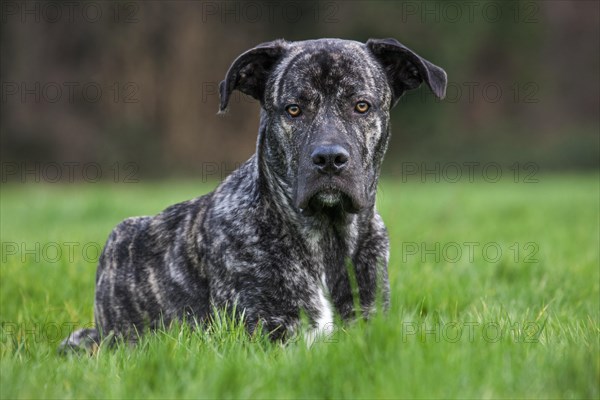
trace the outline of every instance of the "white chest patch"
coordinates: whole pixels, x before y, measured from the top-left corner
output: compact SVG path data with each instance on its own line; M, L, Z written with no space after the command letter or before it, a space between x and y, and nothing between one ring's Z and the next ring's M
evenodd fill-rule
M306 337L308 346L311 346L317 339L328 340L334 329L333 313L332 306L325 293L326 287L324 274L321 279L321 285L318 290L319 312L319 316L315 322L316 326L308 331Z

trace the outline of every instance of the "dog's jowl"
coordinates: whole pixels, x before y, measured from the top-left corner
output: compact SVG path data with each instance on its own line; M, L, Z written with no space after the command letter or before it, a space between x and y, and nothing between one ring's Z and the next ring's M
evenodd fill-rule
M184 318L205 321L215 309L241 312L250 332L259 325L274 338L285 337L297 331L304 314L315 332L330 329L336 314L344 321L358 315L354 304L360 304L360 313L366 317L381 303L385 308L390 300L387 271L389 243L385 227L374 206L380 168L390 136L389 112L406 90L416 89L423 81L439 99L444 96L447 81L445 72L393 39L371 40L365 43L335 39L323 39L298 42L275 41L262 44L245 52L234 61L220 87L220 110L225 111L232 91L238 90L260 101L261 114L256 153L210 194L169 207L157 216L132 218L123 221L112 231L101 255L96 277L95 314L96 328L77 331L62 344L67 348L87 346L110 334L132 340L144 330Z

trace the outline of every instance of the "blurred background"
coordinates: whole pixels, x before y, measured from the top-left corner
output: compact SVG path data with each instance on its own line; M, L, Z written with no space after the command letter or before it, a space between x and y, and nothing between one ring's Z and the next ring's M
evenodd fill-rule
M392 139L383 172L391 176L401 174L406 162L498 163L502 165L532 163L541 170L598 170L599 161L599 3L595 1L423 1L230 2L226 1L67 1L3 1L1 7L1 136L2 182L21 181L29 174L52 173L43 169L59 166L63 179L82 179L77 169L90 164L100 169L102 179L142 178L147 179L180 177L221 178L254 153L259 111L258 102L237 93L226 116L218 116L218 86L233 59L244 51L262 42L280 38L295 40L324 37L335 37L365 41L372 38L393 37L447 71L449 78L447 99L439 102L423 87L406 95L392 113Z

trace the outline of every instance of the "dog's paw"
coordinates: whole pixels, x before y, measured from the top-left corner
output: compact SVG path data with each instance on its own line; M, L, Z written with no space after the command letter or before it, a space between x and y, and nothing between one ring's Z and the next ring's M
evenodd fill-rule
M66 339L62 341L58 348L58 354L62 355L77 354L81 355L86 354L92 355L97 351L100 343L100 339L98 331L95 329L80 329L70 334Z

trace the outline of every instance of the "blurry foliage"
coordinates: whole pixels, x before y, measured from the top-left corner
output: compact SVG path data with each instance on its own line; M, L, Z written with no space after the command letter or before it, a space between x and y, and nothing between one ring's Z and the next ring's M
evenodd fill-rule
M87 22L78 7L72 20L64 16L54 23L43 13L45 3L32 1L2 8L1 49L2 108L1 113L1 156L3 162L61 162L138 163L144 177L171 176L178 174L197 175L206 163L225 162L229 167L244 161L254 150L259 111L258 103L239 94L233 99L228 116L216 116L218 101L217 86L235 57L256 44L277 38L296 40L321 37L337 37L364 41L371 37L394 37L448 72L450 84L447 101L437 102L425 88L406 94L392 114L393 137L385 166L387 172L397 172L405 161L454 161L535 162L546 168L597 168L599 139L599 3L583 1L503 2L383 1L289 2L253 2L249 3L197 1L167 2L96 2L103 15L95 22ZM86 99L83 87L100 85L103 96L96 101ZM54 84L62 88L62 96L55 102L48 101L43 92ZM26 93L39 83L41 99ZM71 99L66 84L76 83ZM25 6L35 14L22 14ZM41 18L36 22L36 7Z

